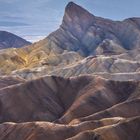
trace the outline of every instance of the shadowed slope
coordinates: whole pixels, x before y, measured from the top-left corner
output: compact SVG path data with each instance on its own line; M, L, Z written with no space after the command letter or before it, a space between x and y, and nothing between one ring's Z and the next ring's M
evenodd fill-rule
M20 122L38 120L43 120L52 121L57 119L63 114L65 110L67 110L72 103L75 99L79 91L80 90L84 88L92 79L93 78L87 77L83 77L76 79L72 78L70 79L66 79L54 77L53 76L51 77L45 77L34 81L30 81L24 84L17 85L0 90L0 102L1 106L0 119L1 122L8 121L13 121Z
M139 82L131 81L123 82L112 81L103 79L99 77L93 76L84 76L72 78L64 79L65 78L46 76L48 77L43 77L39 79L27 82L24 84L17 85L10 87L5 88L0 90L0 106L1 110L0 115L0 122L10 121L19 122L24 122L36 120L53 121L57 120L57 122L64 123L68 123L74 119L87 116L104 110L113 106L117 104L125 104L122 102L130 102L126 101L135 91L138 86ZM138 115L139 111L137 113L132 112L136 110L132 110L131 118L134 114L134 116ZM139 104L136 97L136 103L134 99L134 103L136 104L136 109L139 110L137 107ZM130 113L127 114L123 117L127 117ZM115 114L116 117L121 114ZM125 110L125 105L122 109ZM130 105L134 105L131 102ZM127 105L126 108L127 110Z
M91 140L89 139L94 140L133 140L131 139L139 140L140 134L140 129L139 131L140 125L140 118L138 117L135 118L127 119L119 123L103 127L98 128L94 130L82 132L79 134L71 138L67 139L68 140Z
M5 122L9 121L9 123L0 124L0 140L35 140L39 139L42 140L46 140L46 138L50 140L62 140L69 139L67 140L96 139L94 140L101 139L108 140L109 138L112 140L117 140L125 138L127 140L139 137L139 132L137 131L139 126L139 117L130 119L125 119L129 117L139 116L140 112L139 107L140 103L139 102L139 82L131 81L124 82L120 82L108 80L95 76L84 76L72 78L64 79L65 78L47 76L39 79L27 82L26 83L5 88L0 90L0 121ZM91 114L95 115L89 119L82 119L74 120L77 118L87 116ZM127 137L126 133L131 131L130 126L133 131ZM103 113L106 108L108 112L105 116ZM11 121L14 122L26 122L24 123L10 123ZM54 124L49 122L55 120ZM57 122L62 123L62 125L55 123ZM40 121L40 122L34 122L31 121ZM48 122L42 122L43 121L50 121ZM129 108L133 106L133 109ZM29 120L31 122L27 123ZM70 124L64 125L66 123Z
M69 78L64 78L52 76L48 76L38 79L12 86L6 87L0 90L0 122L17 122L19 124L12 123L8 123L0 124L0 140L39 140L46 140L47 137L50 140L63 140L68 139L72 140L91 139L103 138L106 140L112 135L111 140L119 140L119 138L124 138L129 140L129 137L134 138L135 138L134 134L135 132L136 138L139 137L139 133L137 131L137 127L139 127L139 119L132 119L130 120L125 118L139 116L140 114L139 104L140 105L139 99L140 95L139 88L139 81L113 81L101 78L101 77L88 75L90 76L84 76ZM129 127L135 130L126 137L125 132L130 131ZM33 121L41 121L39 122L31 122ZM125 123L125 127L121 125ZM123 128L123 131L118 130ZM104 133L108 131L111 133ZM43 121L49 121L47 122L41 122ZM24 123L19 123L20 122L26 122ZM61 123L61 125L56 123ZM48 123L53 122L55 123Z
M4 77L0 77L0 89L5 88L9 86L15 85L26 82L25 80L20 77L16 76L18 77L14 76L16 77L11 76L13 77L6 76L2 76Z

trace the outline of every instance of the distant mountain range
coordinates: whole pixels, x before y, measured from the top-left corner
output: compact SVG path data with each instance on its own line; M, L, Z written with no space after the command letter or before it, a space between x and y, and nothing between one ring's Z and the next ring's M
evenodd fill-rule
M0 51L0 123L0 140L87 140L139 140L140 134L139 130L140 124L140 37L140 18L131 18L120 21L113 21L109 19L105 19L100 17L96 17L83 8L72 2L70 2L66 7L62 23L58 29L42 40L32 44L20 38L9 33L10 37L7 32L2 32L7 35L0 35L0 41L3 37L4 42L8 42L9 45L0 48L8 48ZM19 45L19 41L24 41L23 45Z
M24 46L31 45L31 43L25 40L18 36L8 32L4 31L0 31L0 49L15 48L19 48Z

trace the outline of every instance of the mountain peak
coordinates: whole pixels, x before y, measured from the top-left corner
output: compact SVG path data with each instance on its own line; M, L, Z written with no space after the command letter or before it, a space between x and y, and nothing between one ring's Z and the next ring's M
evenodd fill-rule
M69 2L66 7L66 10L68 10L72 8L74 8L77 7L75 8L79 7L80 7L80 6L73 2Z
M78 5L73 2L69 2L65 9L65 11L63 19L63 23L62 24L64 28L64 24L65 25L69 27L70 27L74 28L72 26L76 25L80 25L82 28L83 29L84 29L92 23L93 21L94 16L85 9L82 7Z
M75 4L75 3L71 1L71 3L70 1L67 5L67 7L76 6L78 4Z
M76 15L81 16L79 15L86 14L91 15L87 10L73 2L69 2L66 7L65 9L65 13L72 15Z

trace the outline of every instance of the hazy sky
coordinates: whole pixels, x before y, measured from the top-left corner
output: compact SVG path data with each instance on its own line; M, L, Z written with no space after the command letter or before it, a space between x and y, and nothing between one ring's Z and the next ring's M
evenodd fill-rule
M61 23L64 12L65 7L70 0L0 0L0 30L4 30L9 31L16 34L29 40L35 41L41 38L46 36L53 31L58 28ZM140 17L140 0L74 0L72 1L80 5L90 11L94 15L112 19L115 20L121 20L125 18L132 17Z

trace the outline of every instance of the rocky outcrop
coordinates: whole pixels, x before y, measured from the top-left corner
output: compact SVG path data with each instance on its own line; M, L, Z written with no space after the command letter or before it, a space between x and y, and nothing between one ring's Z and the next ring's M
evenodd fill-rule
M66 7L62 23L59 29L49 35L49 36L42 40L29 46L21 48L16 48L4 49L0 51L0 131L0 140L85 140L139 140L140 135L139 131L140 123L140 51L140 18L130 18L123 21L114 21L94 16L86 10L72 2L70 2Z
M67 77L72 76L83 74L93 74L97 72L107 72L115 74L118 73L126 73L139 72L139 51L140 37L139 18L133 18L127 19L123 21L114 21L107 19L97 17L93 15L81 7L70 1L66 8L62 23L59 29L52 33L47 37L41 41L33 44L29 47L25 47L20 49L11 49L0 52L1 55L0 60L1 60L0 65L0 74L18 74L24 78L32 79L48 74L50 74L62 76L62 75ZM84 61L88 64L90 60L81 60L88 56L98 57L93 60L100 64L101 60L100 68L97 66L92 67L92 69L85 66L85 64L78 64ZM73 68L72 72L68 72L72 69ZM109 64L112 68L110 70Z
M121 46L120 45L115 43L113 40L105 39L97 48L95 51L95 54L97 55L101 55L105 54L103 55L116 54L114 55L125 53L126 51L126 49L125 49Z
M53 44L55 43L59 48L66 49L70 51L76 51L82 55L86 56L94 54L96 49L98 46L102 46L104 50L105 49L105 45L109 43L110 43L110 51L109 49L107 53L121 53L126 50L131 50L135 48L139 48L140 40L139 41L140 35L139 20L134 18L124 20L124 21L119 22L101 18L99 17L94 16L84 9L77 5L72 2L70 2L67 6L65 10L65 12L62 24L58 30L48 36L48 43L47 45L53 48ZM115 47L115 50L112 50L111 45Z

